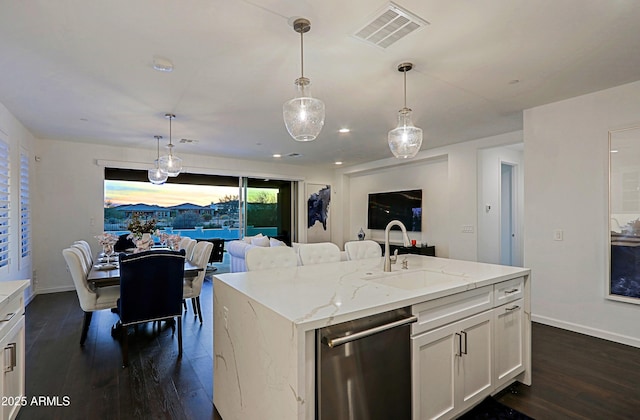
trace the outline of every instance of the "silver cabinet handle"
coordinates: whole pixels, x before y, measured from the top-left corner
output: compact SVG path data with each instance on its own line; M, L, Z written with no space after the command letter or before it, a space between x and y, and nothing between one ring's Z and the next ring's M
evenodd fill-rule
M412 323L417 321L417 316L413 316L406 318L376 327L369 329L357 332L353 334L332 338L323 337L322 342L332 348L336 347L349 342L364 338L371 335L393 328Z
M505 311L513 311L519 309L519 305L515 305L511 307L507 307L506 306Z
M11 343L4 347L5 351L9 350L11 352L10 355L10 364L9 366L5 366L4 371L5 372L12 372L16 366L17 364L17 358L16 343Z
M515 289L511 289L504 292L506 294L510 294L518 292L520 290L517 288L513 288Z

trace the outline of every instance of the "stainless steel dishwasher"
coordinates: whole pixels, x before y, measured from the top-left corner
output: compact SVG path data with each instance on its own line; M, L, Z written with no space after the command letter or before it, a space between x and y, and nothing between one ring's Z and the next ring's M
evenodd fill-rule
M330 326L316 330L316 419L321 420L368 420L411 419L411 367L410 324L416 321L416 317L411 315L410 306L369 317Z

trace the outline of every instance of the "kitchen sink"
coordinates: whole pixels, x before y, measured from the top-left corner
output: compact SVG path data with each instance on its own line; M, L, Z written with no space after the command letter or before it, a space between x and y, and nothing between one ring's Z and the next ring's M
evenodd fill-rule
M414 290L444 285L450 285L453 283L467 284L466 276L462 273L455 273L425 269L399 269L391 272L376 271L368 272L362 277L363 280L370 281L392 287L408 290Z

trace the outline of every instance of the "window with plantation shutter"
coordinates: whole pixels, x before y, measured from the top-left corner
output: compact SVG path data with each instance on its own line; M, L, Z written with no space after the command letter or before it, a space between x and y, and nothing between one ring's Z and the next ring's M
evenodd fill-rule
M29 184L29 159L28 155L25 151L21 151L20 156L20 241L21 239L20 252L21 260L28 257L31 252L31 228L30 207Z
M9 218L10 204L9 200L10 196L10 187L9 146L4 140L0 139L0 270L9 266L9 242L10 238L9 234L10 222Z

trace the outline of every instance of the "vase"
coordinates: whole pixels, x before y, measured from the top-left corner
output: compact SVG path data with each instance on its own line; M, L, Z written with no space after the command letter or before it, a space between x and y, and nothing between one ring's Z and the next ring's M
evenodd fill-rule
M150 249L153 244L153 240L150 233L143 233L141 238L137 240L136 241L136 248L138 252L142 251L146 251Z
M357 235L359 240L361 241L365 239L365 233L362 228L361 228Z

